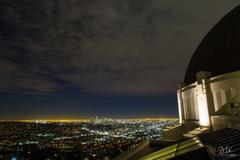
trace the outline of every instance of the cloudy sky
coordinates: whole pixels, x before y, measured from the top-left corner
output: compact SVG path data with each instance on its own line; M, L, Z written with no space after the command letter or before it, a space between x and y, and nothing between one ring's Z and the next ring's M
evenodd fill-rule
M93 117L97 115L101 116L122 117L144 117L177 114L177 105L175 91L177 87L177 83L183 81L185 71L192 54L204 35L228 12L239 4L239 0L180 0L56 0L0 0L0 7L0 119L15 118L75 117Z

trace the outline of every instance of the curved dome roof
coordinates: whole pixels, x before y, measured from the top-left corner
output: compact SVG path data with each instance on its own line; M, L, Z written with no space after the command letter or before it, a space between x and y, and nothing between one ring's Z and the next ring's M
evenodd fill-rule
M234 71L240 70L240 6L238 6L221 19L210 31L203 39L200 44L197 48L193 55L186 71L184 82L186 85L196 82L196 73L199 71L207 71L211 72L211 76L215 76Z

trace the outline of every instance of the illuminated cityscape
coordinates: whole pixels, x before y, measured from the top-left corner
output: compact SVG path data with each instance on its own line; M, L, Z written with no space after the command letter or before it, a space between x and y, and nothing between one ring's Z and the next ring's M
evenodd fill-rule
M30 160L47 159L77 159L82 160L100 159L109 160L121 154L125 151L136 146L138 144L146 140L158 141L162 139L162 133L164 128L174 126L179 123L177 119L121 119L99 118L93 118L95 119L77 120L33 120L11 121L0 121L0 159L3 160L9 159L13 160L18 159L32 159Z
M190 1L185 0L47 0L0 0L0 160L240 160L240 154L240 11L239 0L229 0L225 1L213 0Z

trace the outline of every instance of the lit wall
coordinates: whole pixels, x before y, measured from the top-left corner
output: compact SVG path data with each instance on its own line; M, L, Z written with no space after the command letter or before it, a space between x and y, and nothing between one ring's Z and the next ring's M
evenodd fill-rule
M183 92L182 91L183 107L184 117L183 115L184 120L198 120L199 118L198 105L196 93L196 88L192 88L192 89L187 90Z
M228 103L240 102L240 77L234 77L230 79L226 79L222 80L218 79L220 81L213 82L210 84L212 93L213 95L213 99L215 112L216 112L223 106Z
M198 121L201 126L211 126L211 115L216 115L217 111L219 111L224 105L232 103L240 103L240 71L230 73L210 78L206 78L187 86L178 89L178 99L180 107L178 107L182 109L180 113L183 114L180 116L181 120L179 121ZM227 113L221 113L224 114L229 114Z

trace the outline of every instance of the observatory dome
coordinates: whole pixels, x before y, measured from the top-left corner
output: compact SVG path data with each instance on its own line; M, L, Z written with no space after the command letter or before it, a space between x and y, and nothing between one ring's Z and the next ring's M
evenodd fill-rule
M211 77L235 71L240 70L240 6L238 6L221 19L210 31L203 39L195 51L191 59L185 74L184 83L188 85L196 81L196 73L199 71L206 71L211 72Z

